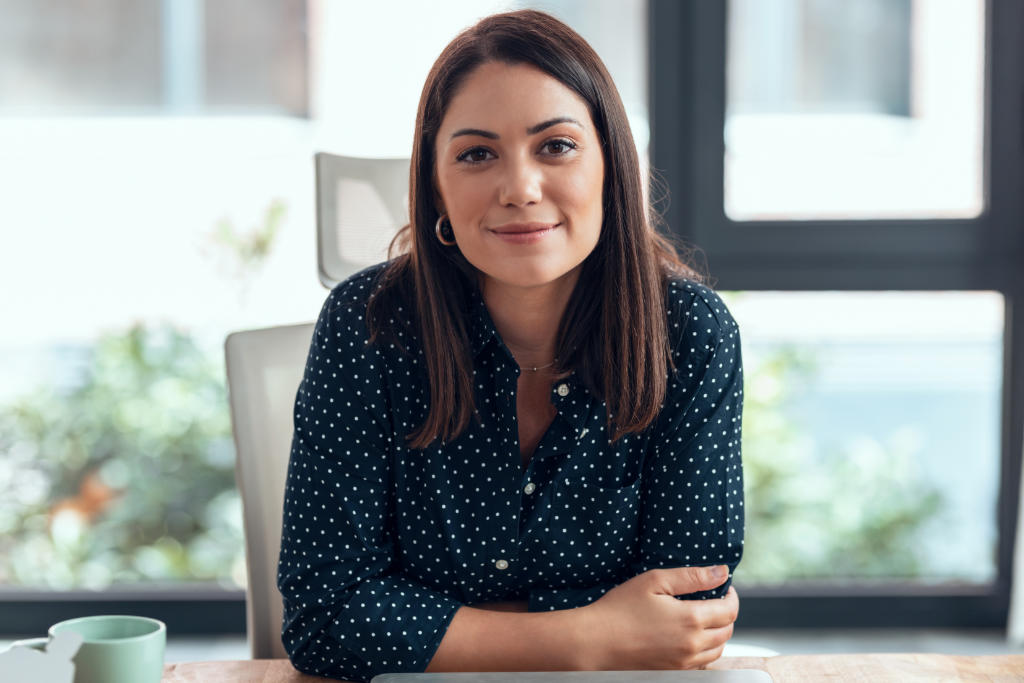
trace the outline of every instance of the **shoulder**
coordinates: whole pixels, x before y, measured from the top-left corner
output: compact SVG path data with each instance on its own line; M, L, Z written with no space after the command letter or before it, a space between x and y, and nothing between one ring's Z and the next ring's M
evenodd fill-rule
M396 262L387 261L367 267L334 286L323 306L317 326L325 338L329 337L336 349L352 351L357 344L365 346L372 345L380 349L398 349L404 352L415 346L412 315L413 305L403 287L398 285L388 268ZM373 307L368 306L376 293L381 295L374 300Z
M380 277L387 266L387 262L373 265L356 273L334 286L323 304L316 325L316 331L321 343L330 342L332 346L338 347L340 341L346 345L357 340L364 342L370 337L366 320L367 303L377 286Z
M669 336L674 361L678 367L688 359L707 356L722 344L739 344L739 328L729 309L718 292L707 286L681 276L672 276L667 281L666 301Z
M352 275L332 288L326 303L333 308L339 308L360 307L365 308L371 296L377 287L381 276L390 262L382 262L368 267Z

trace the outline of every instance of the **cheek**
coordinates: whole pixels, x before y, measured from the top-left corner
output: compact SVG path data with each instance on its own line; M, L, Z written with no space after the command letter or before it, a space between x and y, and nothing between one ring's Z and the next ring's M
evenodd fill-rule
M574 175L564 186L563 196L565 200L565 206L569 207L579 220L594 222L599 226L602 218L603 196L603 164L596 163L580 169L579 173Z
M483 174L467 175L452 173L446 177L441 184L446 207L453 223L461 227L467 224L474 224L483 218L490 193L491 184L483 178Z

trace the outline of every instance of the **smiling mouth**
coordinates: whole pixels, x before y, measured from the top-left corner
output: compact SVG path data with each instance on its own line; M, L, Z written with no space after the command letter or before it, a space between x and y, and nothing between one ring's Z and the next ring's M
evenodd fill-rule
M525 234L547 230L557 227L560 223L549 224L543 223L522 223L520 224L508 224L489 229L493 232L500 235Z

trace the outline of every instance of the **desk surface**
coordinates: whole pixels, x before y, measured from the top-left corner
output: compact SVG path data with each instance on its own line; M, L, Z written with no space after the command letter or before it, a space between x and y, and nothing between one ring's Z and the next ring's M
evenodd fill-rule
M727 657L719 659L708 668L717 669L760 669L768 672L777 683L830 680L875 682L880 681L1024 681L1024 655L992 656L968 656L929 654L828 654L824 655L789 655L766 658L750 657ZM175 663L166 665L162 683L203 683L210 681L230 683L321 683L326 679L302 674L296 671L287 659Z

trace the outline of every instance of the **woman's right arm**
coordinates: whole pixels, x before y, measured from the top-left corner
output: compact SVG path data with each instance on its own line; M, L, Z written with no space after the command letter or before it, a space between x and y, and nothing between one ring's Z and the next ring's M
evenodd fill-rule
M566 610L546 612L512 612L496 609L484 609L465 606L459 609L450 624L426 672L506 671L570 671L588 668L589 658L583 654L587 648L586 629L581 610Z
M367 281L358 279L339 285L326 300L316 324L302 381L295 400L294 431L286 484L277 584L284 602L282 642L294 666L302 672L361 681L383 672L421 672L427 666L456 611L463 605L459 601L396 570L390 456L393 446L383 358L376 348L366 345L365 306L351 303Z
M616 587L590 605L566 610L512 613L497 609L459 608L426 672L491 671L541 671L687 669L702 668L718 658L731 635L740 604L734 588L721 599L679 601L674 596L712 589L728 580L727 571L716 577L708 566L650 570Z

